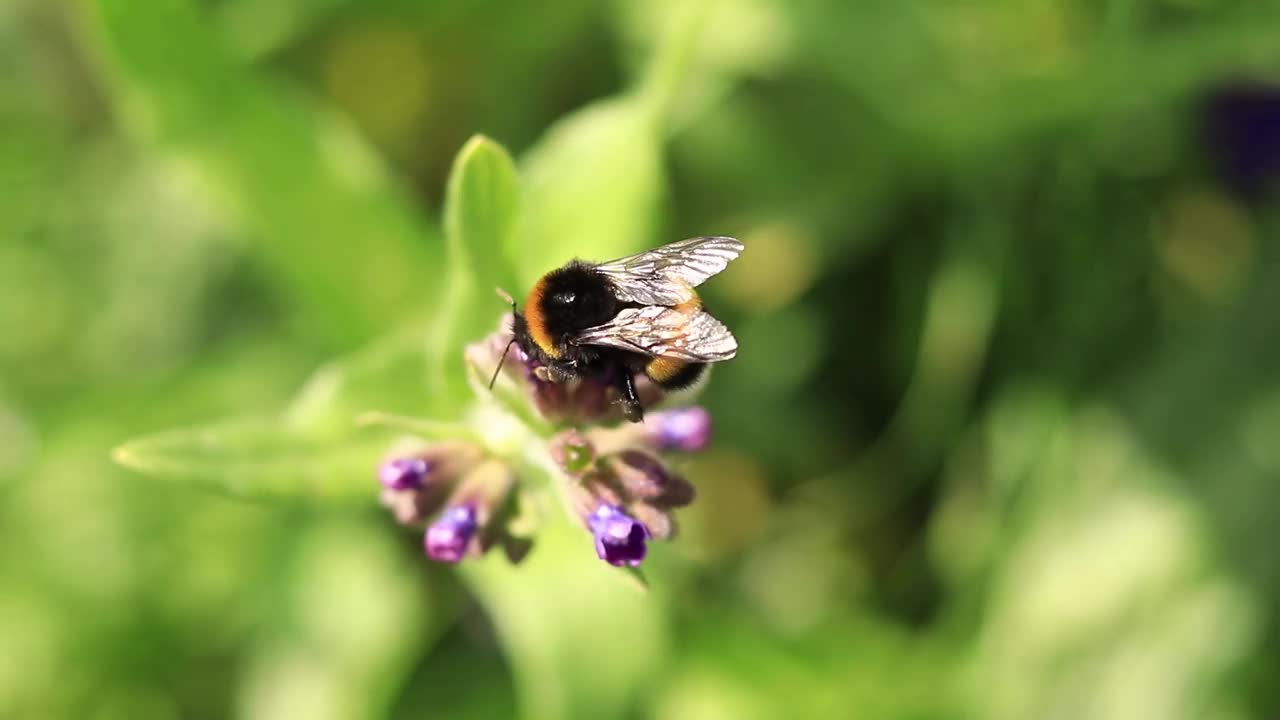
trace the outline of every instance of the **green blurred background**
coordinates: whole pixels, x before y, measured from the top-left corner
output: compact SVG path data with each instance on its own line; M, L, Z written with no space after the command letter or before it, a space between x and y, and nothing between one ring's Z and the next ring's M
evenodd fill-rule
M3 0L0 16L0 718L601 717L652 718L1251 718L1280 712L1279 567L1272 542L1280 507L1280 261L1274 179L1280 170L1279 6L1226 0L1001 0L990 2L459 0ZM697 234L735 234L749 249L706 293L743 345L702 396L717 418L717 445L687 466L701 496L683 515L683 536L652 551L649 595L597 594L597 561L562 573L493 566L470 582L422 558L419 536L396 529L376 507L372 470L385 441L350 429L353 414L373 406L444 417L413 358L439 310L444 259L439 218L450 163L478 131L508 147L522 170L521 283L576 254L595 260ZM226 418L266 418L303 429L306 442L255 446L167 483L113 466L110 449L134 436ZM211 482L326 482L347 488L346 502L245 501L205 490Z

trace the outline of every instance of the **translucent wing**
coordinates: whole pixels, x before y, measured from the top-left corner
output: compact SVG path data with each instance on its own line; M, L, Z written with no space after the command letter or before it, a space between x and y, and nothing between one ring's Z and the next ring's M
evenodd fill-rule
M610 346L633 352L697 362L713 362L731 359L736 353L737 341L725 326L709 314L700 310L689 312L659 305L649 305L642 307L625 309L607 323L587 329L576 336L574 343Z
M721 271L742 252L744 245L732 237L695 237L670 244L631 256L596 265L596 269L612 279L616 296L625 301L649 305L677 305L694 297L690 290Z

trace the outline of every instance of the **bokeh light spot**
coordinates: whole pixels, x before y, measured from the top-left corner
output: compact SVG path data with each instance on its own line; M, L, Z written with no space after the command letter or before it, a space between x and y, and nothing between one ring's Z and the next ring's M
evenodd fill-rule
M348 30L335 39L324 69L325 83L329 93L359 124L378 140L389 141L401 138L412 131L425 109L428 97L428 69L424 53L416 38L405 29L383 25L369 25Z
M1240 284L1254 251L1255 230L1246 210L1223 194L1209 189L1191 189L1178 194L1170 204L1164 229L1157 237L1158 255L1165 270L1205 302L1218 303L1229 299Z
M755 228L741 237L746 248L740 258L731 265L717 282L717 290L742 306L759 311L768 311L793 303L812 285L816 275L817 261L811 240L793 224L778 222Z

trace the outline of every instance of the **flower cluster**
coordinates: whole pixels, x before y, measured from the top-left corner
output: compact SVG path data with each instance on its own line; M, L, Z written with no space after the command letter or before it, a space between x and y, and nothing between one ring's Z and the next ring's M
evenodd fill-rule
M501 543L513 559L518 559L528 548L528 540L504 529L517 508L512 504L514 476L506 465L486 456L479 445L467 442L443 442L406 454L395 454L378 468L378 475L382 488L381 500L399 523L411 526L426 526L424 549L429 557L444 562L458 562L471 552L483 552L496 543Z
M643 424L619 423L621 412L608 386L589 378L560 383L548 382L536 363L513 345L492 394L487 385L511 339L509 314L497 332L465 349L480 403L498 403L521 425L520 442L487 442L486 427L475 427L474 440L441 441L390 454L378 469L383 503L401 524L424 528L424 551L432 559L453 564L499 544L514 563L531 548L533 532L525 510L542 487L522 477L531 457L547 460L532 466L554 469L554 489L593 538L598 557L611 565L635 567L644 559L650 539L669 539L675 531L674 510L693 501L694 486L667 466L665 454L700 451L710 443L711 417L699 406L648 411ZM637 388L646 407L662 402L661 390L641 377ZM493 414L478 413L473 422L480 426L493 422Z

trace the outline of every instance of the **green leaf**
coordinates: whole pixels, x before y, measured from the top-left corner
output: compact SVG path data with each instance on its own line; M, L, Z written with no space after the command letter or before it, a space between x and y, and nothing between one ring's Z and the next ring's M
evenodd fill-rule
M223 422L201 427L177 429L135 439L114 450L113 456L119 464L149 475L187 482L230 495L258 499L369 503L378 491L371 478L375 465L396 436L411 435L421 440L474 439L476 434L465 426L418 417L429 410L429 395L414 389L422 387L425 366L420 323L411 323L367 347L319 368L301 389L281 417Z
M750 32L752 10L741 4L716 2L712 0L680 0L676 2L653 2L622 7L624 28L628 22L654 25L654 30L640 31L642 43L647 41L656 45L637 88L659 128L681 123L708 105L708 96L723 93L744 68L723 65L712 60L717 51L723 51L727 40L745 30ZM715 10L716 43L699 42ZM762 54L758 46L739 50L758 60ZM708 86L719 87L718 91L708 92Z
M574 257L601 261L633 252L653 243L656 233L655 221L663 188L659 133L643 96L636 95L590 105L555 125L537 147L524 158L525 179L519 268L524 289L530 286L544 273Z
M592 104L564 118L549 129L543 139L522 158L524 201L520 238L518 267L523 288L531 285L544 273L574 257L590 260L607 260L656 244L659 217L665 191L662 145L674 115L683 115L678 103L689 80L690 65L710 3L701 0L683 4L669 19L636 89L626 94Z
M481 399L480 409L494 405L502 408L526 427L545 435L551 431L552 424L539 415L527 390L513 383L510 379L499 376L491 389L487 386L493 376L491 368L482 368L467 361L466 366L466 378L474 394Z
M230 42L234 42L246 57L262 58L287 47L292 42L296 42L347 4L351 0L280 0L269 4L251 0L228 0L217 5L214 10L223 32Z
M455 160L448 182L445 209L445 227L449 266L452 273L468 273L479 280L491 280L498 284L513 281L510 257L514 244L515 219L518 208L518 181L514 162L502 146L482 135L475 135L465 144Z
M387 446L387 435L374 433L344 438L288 431L278 420L244 420L199 427L172 430L135 439L113 450L113 457L119 464L151 476L186 482L237 497L267 500L298 500L322 503L372 503L378 488L372 476L378 459Z
M446 390L460 400L466 390L466 379L463 355L464 345L491 332L503 310L502 302L493 294L496 287L515 288L515 277L511 260L514 243L519 188L514 162L502 147L486 137L477 135L466 143L455 160L447 186L445 206L445 231L447 254L447 294L444 308L428 349L436 377L433 386Z
M475 430L463 424L437 421L429 419L392 414L378 411L361 414L357 419L357 425L364 427L385 427L404 431L425 439L436 440L453 439L475 441L479 439Z
M463 575L489 613L514 669L524 718L607 718L624 716L637 690L650 682L665 645L662 603L653 595L640 591L635 583L636 574L622 573L600 561L595 555L590 534L566 522L558 512L558 519L540 530L533 550L520 566L512 567L497 552L462 567Z
M239 62L231 45L212 30L216 26L188 0L92 0L86 3L85 27L97 46L93 57L111 88L118 116L127 131L164 154L180 157L202 182L201 186L241 219L257 244L255 250L289 300L301 332L349 348L368 338L432 295L433 276L441 254L431 230L388 176L378 159L338 117L314 109L254 76Z
M427 359L422 338L427 322L420 320L407 323L397 330L358 350L324 364L313 373L295 395L283 418L290 430L315 434L341 435L352 431L354 417L375 410L402 415L417 416L433 413L439 409L434 402L436 395L427 389Z

